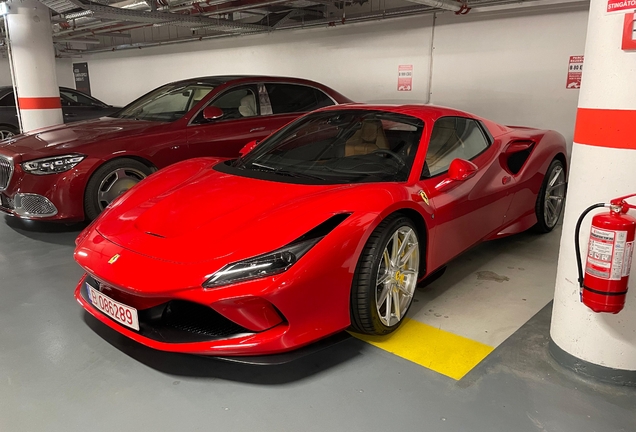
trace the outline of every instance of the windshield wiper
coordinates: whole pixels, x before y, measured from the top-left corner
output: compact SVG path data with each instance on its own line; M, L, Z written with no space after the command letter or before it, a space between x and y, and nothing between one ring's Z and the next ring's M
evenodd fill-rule
M276 174L292 177L301 178L309 178L319 180L325 180L324 178L317 176L309 174L303 173L287 170L280 168L276 168L262 164L254 162L250 164L264 170L270 171Z
M294 172L295 171L282 170L278 169L280 170L273 171L277 174L283 175L291 177L302 178L309 178L319 180L326 180L322 177L304 173Z

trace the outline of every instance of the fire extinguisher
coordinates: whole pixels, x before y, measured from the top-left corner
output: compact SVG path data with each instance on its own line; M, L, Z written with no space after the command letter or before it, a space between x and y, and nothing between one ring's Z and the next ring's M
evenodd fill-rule
M636 229L636 218L627 214L629 209L636 209L635 205L629 204L624 200L636 196L636 193L611 200L609 204L601 203L590 206L582 213L577 222L575 230L575 246L578 269L578 280L581 290L581 299L584 304L595 312L599 313L603 312L616 314L623 309L628 288L628 282L632 259ZM588 251L584 277L579 240L579 234L582 221L589 212L599 207L606 207L610 209L609 213L599 213L593 217L588 244Z

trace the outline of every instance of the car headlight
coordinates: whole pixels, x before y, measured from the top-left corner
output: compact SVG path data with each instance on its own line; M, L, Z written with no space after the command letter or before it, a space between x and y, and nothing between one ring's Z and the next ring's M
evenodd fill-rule
M289 268L320 240L320 238L316 238L295 243L268 254L229 264L225 266L213 274L203 285L204 288L212 288L233 283L274 275L285 271Z
M21 165L24 171L31 174L42 175L59 173L67 171L71 169L85 159L86 155L74 154L65 155L40 159L24 162Z

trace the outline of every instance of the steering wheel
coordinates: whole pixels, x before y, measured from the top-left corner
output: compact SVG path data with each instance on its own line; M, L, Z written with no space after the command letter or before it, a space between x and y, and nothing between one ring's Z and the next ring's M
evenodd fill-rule
M404 160L396 153L390 150L386 149L379 149L374 151L370 154L383 155L387 155L397 160L400 167L405 166L406 164Z

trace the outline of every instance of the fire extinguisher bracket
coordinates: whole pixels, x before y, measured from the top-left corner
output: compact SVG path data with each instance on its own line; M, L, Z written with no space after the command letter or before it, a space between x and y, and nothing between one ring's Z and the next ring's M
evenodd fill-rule
M581 290L581 299L583 303L595 312L618 313L623 309L626 295L636 232L636 219L626 213L631 209L636 209L635 205L627 203L626 199L636 196L634 194L610 200L610 203L597 203L584 210L577 222L575 230L575 247L578 270L578 280ZM598 208L610 208L609 213L599 213L594 216L591 225L586 264L584 274L579 241L580 230L583 219L593 210Z

